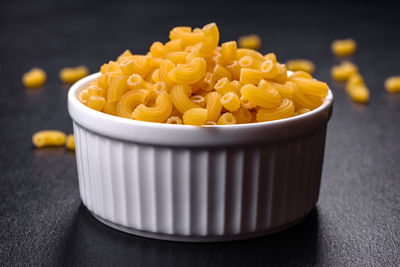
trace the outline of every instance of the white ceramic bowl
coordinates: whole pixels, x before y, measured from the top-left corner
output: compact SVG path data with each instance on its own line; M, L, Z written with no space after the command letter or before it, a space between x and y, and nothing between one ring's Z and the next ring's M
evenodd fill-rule
M77 93L101 74L93 74L79 81L71 87L68 96L68 106L70 115L73 119L80 193L84 205L102 222L117 229L137 235L168 240L200 242L236 240L265 235L287 228L303 219L315 205L318 199L324 152L326 130L333 106L333 96L330 90L321 106L306 114L277 121L236 125L199 127L184 125L175 125L137 121L113 116L90 109L78 101Z

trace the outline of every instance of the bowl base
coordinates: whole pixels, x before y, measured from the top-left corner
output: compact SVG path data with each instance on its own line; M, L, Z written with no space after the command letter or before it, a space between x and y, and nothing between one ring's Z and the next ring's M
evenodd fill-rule
M148 238L168 241L187 242L197 243L214 242L219 242L234 241L254 238L268 235L282 231L287 229L297 224L303 220L309 214L307 213L302 217L286 224L263 231L251 233L246 233L234 235L218 236L202 236L178 235L157 233L146 231L139 230L123 226L109 221L98 216L90 211L91 214L98 220L104 224L110 227L126 233L142 237Z

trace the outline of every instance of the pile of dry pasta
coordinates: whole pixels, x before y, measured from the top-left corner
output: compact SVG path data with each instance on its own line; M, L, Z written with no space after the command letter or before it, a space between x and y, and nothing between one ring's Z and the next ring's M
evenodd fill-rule
M219 31L215 23L210 23L202 28L176 27L171 30L169 36L171 40L166 43L156 42L151 45L150 50L146 55L133 55L128 49L115 60L101 66L101 76L79 93L79 100L90 108L113 115L136 120L176 124L203 125L220 125L270 121L289 117L305 113L320 106L329 89L327 84L313 79L310 74L300 71L294 73L288 77L286 64L279 64L274 53L264 55L254 50L238 47L235 41L225 42L219 46Z

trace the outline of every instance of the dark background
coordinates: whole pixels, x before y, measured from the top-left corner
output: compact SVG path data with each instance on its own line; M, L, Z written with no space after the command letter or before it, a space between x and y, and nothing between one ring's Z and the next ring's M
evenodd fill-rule
M391 75L400 75L400 4L388 2L328 2L280 1L275 3L246 1L220 3L199 1L195 3L181 2L99 2L83 0L66 2L46 1L0 1L0 265L54 266L58 265L131 266L242 266L247 265L280 266L400 266L400 260L400 95L388 95L383 88L384 79ZM302 223L286 231L266 237L244 241L214 244L194 244L160 241L136 237L106 227L92 217L80 201L74 153L58 149L34 149L30 142L33 132L44 129L57 129L70 133L73 126L67 112L66 97L68 87L61 84L58 77L59 70L64 67L85 64L95 73L105 61L113 59L127 48L136 53L144 53L154 40L166 41L171 27L179 25L201 26L215 20L220 29L222 41L235 40L242 34L257 33L263 38L262 52L275 52L281 62L294 58L308 58L316 64L316 77L329 83L335 95L335 107L328 131L320 197L317 206ZM358 42L359 49L351 60L357 64L371 92L371 102L366 106L353 104L345 93L343 85L333 83L329 74L331 66L340 61L332 56L329 45L333 39L352 37ZM21 74L36 66L45 69L49 79L43 89L26 90L21 83Z

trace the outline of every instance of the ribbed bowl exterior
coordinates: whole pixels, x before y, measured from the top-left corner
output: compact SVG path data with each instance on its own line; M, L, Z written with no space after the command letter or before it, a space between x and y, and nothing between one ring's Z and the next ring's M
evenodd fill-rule
M80 193L84 205L101 220L117 228L140 235L156 237L160 235L161 239L192 241L211 241L240 239L250 236L263 235L297 221L305 216L315 205L318 199L326 133L326 124L305 135L299 136L279 142L252 145L234 146L187 147L150 145L110 138L91 131L74 122L74 129Z

